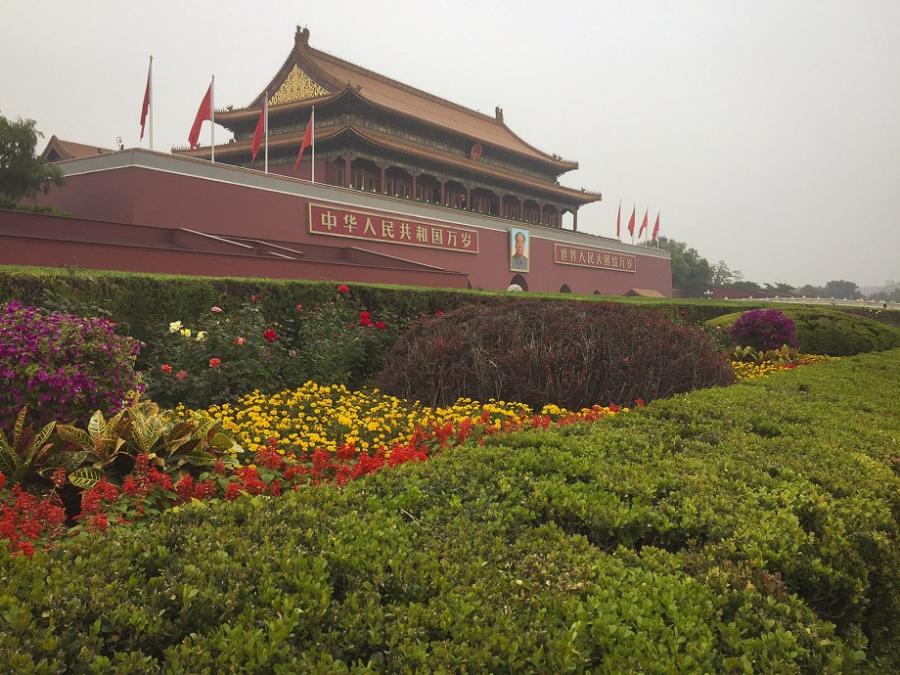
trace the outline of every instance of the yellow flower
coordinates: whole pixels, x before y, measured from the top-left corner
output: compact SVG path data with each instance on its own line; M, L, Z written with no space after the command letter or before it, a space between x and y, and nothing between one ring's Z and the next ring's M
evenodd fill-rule
M181 328L182 326L182 322L180 321L174 321L169 324L169 331L170 333L174 333L178 332Z

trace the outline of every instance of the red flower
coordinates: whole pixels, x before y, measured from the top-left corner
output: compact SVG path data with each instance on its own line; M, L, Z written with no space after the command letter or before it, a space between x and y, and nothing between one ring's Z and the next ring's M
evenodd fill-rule
M275 330L270 328L264 331L263 336L265 339L271 343L273 343L278 340L278 336Z
M60 488L64 486L66 481L66 473L64 468L60 467L53 472L52 476L52 480L56 488Z
M438 317L443 317L445 313L443 312L444 311L439 309L435 311L434 316L440 318Z
M338 292L345 295L350 293L350 287L345 284L340 284L337 288L337 292Z
M359 325L364 327L371 326L373 322L372 321L370 312L366 310L362 310L359 314Z
M385 323L381 321L377 321L376 323L375 321L374 327L379 330L386 330L387 328L386 324Z
M171 373L173 368L170 364L163 364L159 367L161 371L167 374Z
M178 371L175 375L176 379L180 381L184 380L187 375L187 371L186 371L182 369Z
M295 305L295 308L297 312L302 312L303 308L303 305L299 303Z
M6 483L6 477L4 473L0 471L0 489L1 491L4 487Z
M212 368L216 368L220 366L222 361L218 358L214 357L209 360L209 367Z
M250 295L249 297L249 301L252 303L257 303L259 300L259 296L255 295Z

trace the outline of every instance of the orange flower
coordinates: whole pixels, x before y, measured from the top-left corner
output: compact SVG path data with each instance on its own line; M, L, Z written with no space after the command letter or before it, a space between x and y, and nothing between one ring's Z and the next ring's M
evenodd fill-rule
M160 370L165 373L168 374L172 372L172 366L169 364L163 364L160 366Z

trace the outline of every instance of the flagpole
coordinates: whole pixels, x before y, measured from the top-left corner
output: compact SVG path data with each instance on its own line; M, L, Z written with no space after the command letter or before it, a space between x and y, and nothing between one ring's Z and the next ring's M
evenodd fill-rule
M311 151L311 158L312 162L311 167L311 182L315 184L315 107L313 105L311 115Z
M265 89L264 96L264 139L265 143L264 154L264 172L268 174L268 91Z
M149 66L150 74L149 72L150 86L150 94L148 110L149 124L149 148L152 152L154 146L153 141L153 113L155 105L154 106L153 83L152 72L153 56L150 54L149 61Z
M211 162L215 164L215 152L214 129L215 124L214 103L214 75L212 75L210 90L210 110L211 132Z

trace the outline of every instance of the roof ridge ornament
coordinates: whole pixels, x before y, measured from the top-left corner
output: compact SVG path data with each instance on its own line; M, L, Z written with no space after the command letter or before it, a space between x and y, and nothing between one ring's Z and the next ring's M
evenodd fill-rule
M297 25L295 35L295 44L306 46L310 45L309 44L309 38L310 32L307 26L302 27Z
M495 106L495 118L498 122L503 123L504 121L503 109L499 106Z

